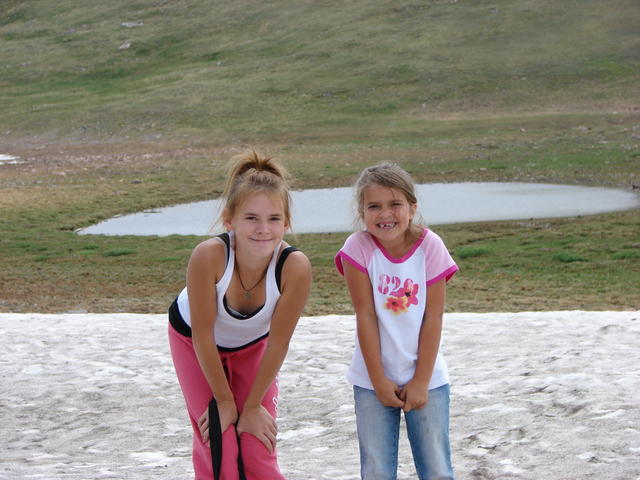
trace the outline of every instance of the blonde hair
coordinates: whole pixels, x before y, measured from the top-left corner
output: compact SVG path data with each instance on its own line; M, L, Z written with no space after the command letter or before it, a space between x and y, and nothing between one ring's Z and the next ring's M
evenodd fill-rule
M274 195L282 200L284 211L284 219L287 226L291 226L291 200L287 181L288 173L282 165L268 157L262 155L254 150L249 150L231 158L229 164L229 171L225 188L222 197L223 204L218 222L222 223L227 216L232 217L235 213L237 208L251 195L257 193L265 193Z
M370 186L374 184L398 190L404 195L408 203L412 205L417 205L417 197L415 191L415 186L412 178L409 173L397 164L388 162L383 163L365 168L360 174L355 183L355 191L356 213L354 224L355 229L362 227L362 220L364 217L364 198L365 190ZM419 213L420 212L416 212L417 225L424 225L424 221Z

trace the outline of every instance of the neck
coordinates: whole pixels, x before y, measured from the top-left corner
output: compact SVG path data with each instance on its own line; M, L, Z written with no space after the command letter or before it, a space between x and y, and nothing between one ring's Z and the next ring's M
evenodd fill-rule
M239 265L243 273L251 274L253 272L261 271L270 263L273 253L273 252L265 256L255 256L243 250L236 244L234 249L235 253L235 263L237 267Z
M403 257L414 244L420 236L422 229L414 225L413 226L409 226L403 235L399 237L394 241L390 242L383 242L377 239L380 244L384 247L386 251L394 257L399 258Z
M244 256L239 257L236 252L235 263L235 267L237 271L241 272L243 279L259 275L267 269L271 259L271 257L267 258L259 257L261 258L248 258Z
M259 269L254 269L246 270L242 269L240 265L236 262L235 267L235 273L245 298L251 298L252 294L251 292L260 284L265 277L268 270L268 263Z

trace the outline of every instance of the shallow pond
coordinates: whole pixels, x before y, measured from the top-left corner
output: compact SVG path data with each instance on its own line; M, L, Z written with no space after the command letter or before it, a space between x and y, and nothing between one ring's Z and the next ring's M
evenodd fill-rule
M20 158L12 155L4 154L0 154L0 165L11 164L17 164L24 163Z
M445 183L416 185L420 213L428 225L471 222L539 218L564 217L602 213L640 207L640 197L632 192L618 189L547 184L519 183ZM81 234L131 235L206 235L218 213L219 200L212 200L179 205L116 217L77 231ZM353 230L353 191L351 187L342 188L309 190L292 192L292 202L293 230L298 233L344 232Z

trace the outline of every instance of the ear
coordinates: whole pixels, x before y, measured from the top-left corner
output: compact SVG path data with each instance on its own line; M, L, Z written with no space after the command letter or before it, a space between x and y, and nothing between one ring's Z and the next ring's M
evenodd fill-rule
M230 212L226 207L222 212L221 217L223 226L224 226L227 231L231 231L233 228L231 224L232 216Z
M410 205L410 220L412 221L415 215L416 215L417 207L418 207L417 203Z

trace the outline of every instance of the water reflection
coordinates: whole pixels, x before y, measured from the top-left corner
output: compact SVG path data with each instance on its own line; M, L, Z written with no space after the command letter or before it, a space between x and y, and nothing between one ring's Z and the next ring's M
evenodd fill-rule
M632 192L608 188L526 183L451 183L447 184L425 184L416 186L420 212L428 225L486 221L577 216L608 212L640 207L640 198ZM219 205L218 199L178 205L114 218L81 230L80 234L130 235L206 235L218 211ZM292 192L293 208L293 229L297 233L344 232L353 230L353 188L335 188L298 191Z
M2 154L0 154L0 165L11 164L20 164L25 162L19 159L21 158L12 155Z

